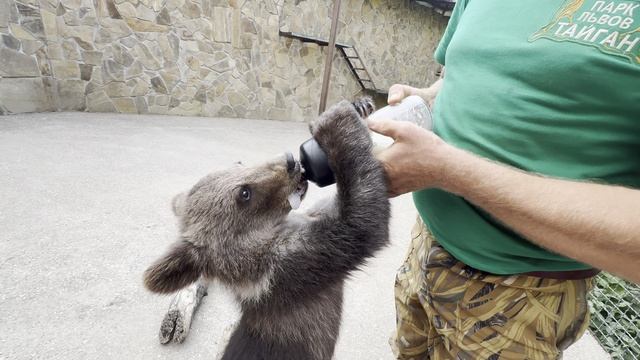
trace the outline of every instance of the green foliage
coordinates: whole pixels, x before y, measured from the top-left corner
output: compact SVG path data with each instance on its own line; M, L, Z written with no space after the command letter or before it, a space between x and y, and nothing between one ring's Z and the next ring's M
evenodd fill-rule
M590 298L591 310L591 321L590 330L613 359L632 360L640 360L640 286L630 283L606 273L603 273L595 278L594 287Z

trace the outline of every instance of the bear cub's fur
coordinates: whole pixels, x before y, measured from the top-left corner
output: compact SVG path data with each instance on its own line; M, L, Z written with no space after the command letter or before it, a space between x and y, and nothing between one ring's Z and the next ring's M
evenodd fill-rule
M372 100L364 98L353 104L343 100L310 124L311 133L325 151L336 177L337 193L334 199L322 203L306 213L292 212L288 197L303 197L307 187L299 163L293 162L290 156L282 156L261 166L250 168L240 166L208 175L197 183L189 192L174 198L173 206L180 223L180 238L167 253L145 271L145 285L149 290L159 293L171 293L191 284L200 278L217 279L229 286L236 295L242 309L242 316L225 350L223 359L330 359L333 354L340 326L344 282L348 275L388 242L389 204L383 167L371 154L372 143L363 117L373 110Z

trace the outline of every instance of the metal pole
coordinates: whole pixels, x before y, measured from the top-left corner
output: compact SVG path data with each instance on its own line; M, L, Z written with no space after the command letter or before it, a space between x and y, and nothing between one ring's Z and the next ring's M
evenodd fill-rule
M325 63L325 66L321 94L320 98L319 113L320 114L325 111L327 98L330 78L332 67L333 56L334 54L335 44L339 14L341 4L341 0L335 0L333 6L333 10L331 28L330 35Z

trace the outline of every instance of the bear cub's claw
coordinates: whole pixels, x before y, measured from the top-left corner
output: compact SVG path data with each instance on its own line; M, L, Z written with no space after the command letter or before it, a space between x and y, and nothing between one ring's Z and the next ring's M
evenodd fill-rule
M362 97L355 100L352 104L358 113L363 119L365 118L375 111L375 106L373 102L372 98L368 97Z

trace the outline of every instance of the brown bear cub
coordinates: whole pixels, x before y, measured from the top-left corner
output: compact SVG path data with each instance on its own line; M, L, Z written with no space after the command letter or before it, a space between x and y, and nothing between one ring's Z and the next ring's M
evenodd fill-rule
M312 135L326 152L337 183L337 195L330 201L324 202L305 213L290 211L304 195L307 188L300 165L289 153L257 168L238 167L213 173L200 180L189 192L174 199L174 211L179 219L180 231L179 239L163 257L146 270L144 282L147 288L155 293L171 293L191 285L217 279L229 287L235 294L242 310L242 316L224 352L223 359L331 359L340 327L344 282L347 277L388 242L389 205L383 167L371 154L372 144L364 118L374 109L371 100L364 98L353 104L343 101L329 109L310 125ZM187 317L181 327L170 331L187 331L191 317L191 313L179 315Z

